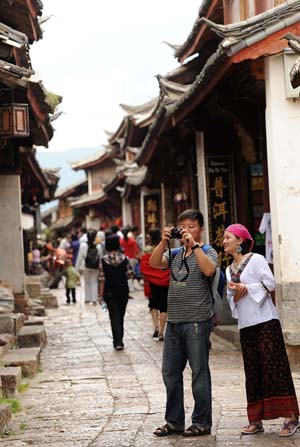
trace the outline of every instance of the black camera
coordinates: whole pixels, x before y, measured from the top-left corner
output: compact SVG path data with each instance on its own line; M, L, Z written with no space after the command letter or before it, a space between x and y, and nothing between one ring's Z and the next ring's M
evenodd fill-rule
M169 237L176 239L181 239L182 235L181 237L181 229L179 228L172 228L171 231L171 236Z

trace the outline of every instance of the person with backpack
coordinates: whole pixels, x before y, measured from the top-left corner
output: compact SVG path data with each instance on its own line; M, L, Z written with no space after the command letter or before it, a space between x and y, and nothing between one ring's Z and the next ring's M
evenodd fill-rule
M128 278L134 275L128 259L124 254L120 252L120 239L116 234L106 237L105 244L106 253L101 261L100 269L99 301L102 305L103 301L107 304L110 319L113 338L113 345L116 350L120 351L124 349L123 336L124 338L124 318L128 301L129 288L128 285Z
M253 239L247 228L239 223L235 223L226 228L223 240L224 252L233 257L233 263L226 269L227 285L227 296L232 312L233 317L238 320L238 325L246 380L247 410L249 424L241 429L242 435L253 435L264 431L262 420L275 419L281 417L286 418L279 433L279 437L288 437L293 435L300 429L298 404L283 336L278 312L272 301L270 293L275 289L276 283L273 275L265 258L260 254L252 253Z
M96 244L95 238L96 238L96 230L89 230L87 233L87 242L81 242L76 262L75 269L77 272L82 273L84 281L84 289L85 303L92 303L95 305L97 304L98 296L98 286L99 270L100 260L103 256L101 244Z
M154 250L150 259L150 265L155 268L166 268L170 266L171 274L168 295L168 313L163 354L162 373L167 395L165 417L166 423L153 432L158 437L176 434L181 434L186 437L210 435L212 423L211 380L209 365L209 339L213 326L213 301L210 289L210 284L207 278L212 278L216 271L218 256L215 250L211 246L206 252L202 251L203 215L199 210L190 209L181 213L178 218L180 228L164 228L161 241ZM185 430L185 413L184 404L183 373L188 360L192 371L192 389L194 400L194 407L192 415L192 424ZM179 239L183 246L173 257L171 251L167 250L169 241L173 237Z

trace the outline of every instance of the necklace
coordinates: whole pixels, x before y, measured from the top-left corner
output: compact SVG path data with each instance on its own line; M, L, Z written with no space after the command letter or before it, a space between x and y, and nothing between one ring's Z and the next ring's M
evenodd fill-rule
M242 257L237 263L233 261L232 266L231 264L233 272L236 273L238 272L241 266L245 260L246 258L247 260L248 254L243 255Z

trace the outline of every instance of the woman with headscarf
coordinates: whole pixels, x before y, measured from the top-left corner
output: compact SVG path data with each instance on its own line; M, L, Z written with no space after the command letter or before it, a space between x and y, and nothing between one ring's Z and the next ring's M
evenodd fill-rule
M247 409L249 425L240 430L242 434L249 435L264 431L262 421L281 417L285 418L283 426L279 433L280 437L292 436L300 427L298 422L299 410L289 363L286 351L278 313L269 293L275 289L275 280L267 262L262 255L251 252L253 245L253 239L246 227L240 224L233 224L226 228L223 241L224 252L233 256L233 263L226 269L227 287L227 296L232 312L233 317L238 319L238 325L240 332L240 338L246 381Z

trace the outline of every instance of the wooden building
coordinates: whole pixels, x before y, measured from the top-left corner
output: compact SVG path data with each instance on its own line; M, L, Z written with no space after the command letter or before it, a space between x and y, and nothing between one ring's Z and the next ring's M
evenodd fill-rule
M103 147L100 151L85 159L71 165L74 170L84 170L86 174L87 178L88 189L87 193L82 195L71 202L70 205L73 209L73 213L80 213L83 217L83 224L88 228L93 228L97 230L101 227L106 228L118 222L120 224L122 223L121 216L121 201L118 192L114 189L105 193L105 187L110 184L115 176L115 170L116 166L114 161L114 157L118 157L119 153L119 147L107 145Z
M15 311L27 311L27 300L24 288L24 264L21 213L22 199L24 205L34 206L50 199L55 189L55 174L42 172L35 158L33 146L37 145L48 146L48 141L52 138L53 130L50 120L54 111L47 99L47 93L32 67L29 54L30 44L42 37L42 32L39 22L39 18L42 14L42 3L38 0L0 0L0 207L1 211L0 228L1 233L0 252L10 254L0 258L1 281L11 285L15 296Z
M88 182L86 178L67 187L57 190L54 198L58 200L57 213L57 219L53 222L51 224L49 228L53 231L58 235L60 235L66 231L70 231L72 227L81 227L84 221L85 216L78 212L74 212L74 209L71 205L71 203L87 193L88 189Z

